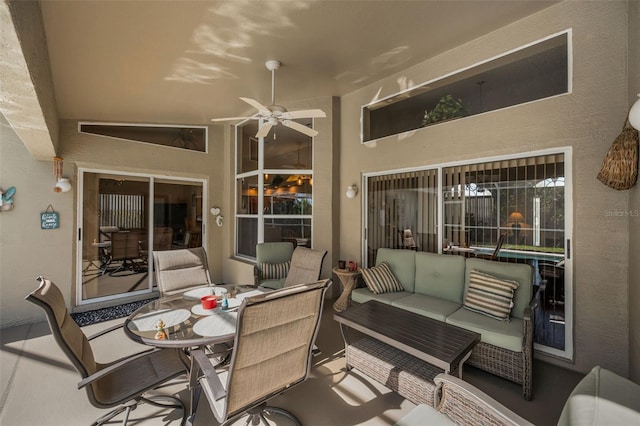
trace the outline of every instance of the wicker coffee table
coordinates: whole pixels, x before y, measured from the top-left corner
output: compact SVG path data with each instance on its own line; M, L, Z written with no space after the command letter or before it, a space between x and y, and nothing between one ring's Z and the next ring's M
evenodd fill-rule
M347 350L351 342L349 338L348 328L353 329L443 370L447 373L456 372L458 376L462 378L462 368L464 363L469 357L473 348L480 340L480 335L452 325L382 303L375 301L370 301L360 305L352 307L343 312L335 313L333 318L339 322Z

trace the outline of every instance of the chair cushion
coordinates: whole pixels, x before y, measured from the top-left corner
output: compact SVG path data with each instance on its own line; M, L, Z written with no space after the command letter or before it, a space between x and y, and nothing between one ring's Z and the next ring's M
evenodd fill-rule
M362 288L358 288L353 290L351 294L352 300L357 303L364 303L371 300L379 301L379 302L391 305L395 301L414 294L406 291L388 293L378 294L372 293L368 288L364 287Z
M387 262L383 262L372 268L365 269L361 269L362 276L367 286L373 293L378 294L393 292L404 291L404 289L396 277L391 270Z
M393 426L413 426L436 425L442 426L449 425L457 425L445 415L433 408L425 404L419 404L403 417L396 422Z
M425 252L419 252L415 254L415 293L435 297L459 304L460 305L463 300L465 276L465 258L462 256L456 256L437 254Z
M287 276L290 266L290 261L278 263L270 263L264 262L260 264L260 269L262 273L262 278L266 280L275 279L279 279L284 278Z
M415 293L402 298L391 301L391 305L437 320L444 322L447 316L460 309L460 303L453 302L435 297Z
M533 269L531 265L519 263L500 262L473 258L467 258L465 272L465 294L470 282L470 274L472 270L480 271L502 279L508 279L518 282L519 286L515 293L513 300L514 306L511 311L511 318L523 318L525 311L529 305L533 296Z
M633 382L599 366L595 366L576 386L566 401L558 422L558 426L573 425L640 425L640 385Z
M475 332L481 335L481 342L482 342L515 352L522 352L523 339L524 335L524 320L512 317L510 322L496 320L484 315L464 309L460 309L446 317L445 322L449 324L463 328L467 330Z
M499 278L473 269L470 274L469 285L463 303L464 308L490 317L498 320L509 321L511 309L513 306L513 298L514 292L519 286L518 282Z
M386 261L389 265L391 270L401 284L404 290L411 292L414 291L416 267L416 260L415 256L416 252L412 250L402 249L379 248L376 254L376 266Z

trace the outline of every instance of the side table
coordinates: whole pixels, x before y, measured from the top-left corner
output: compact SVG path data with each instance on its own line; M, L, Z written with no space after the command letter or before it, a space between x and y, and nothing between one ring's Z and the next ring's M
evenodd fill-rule
M345 269L341 269L337 267L333 267L333 271L338 277L343 286L343 290L341 295L336 301L333 306L334 310L338 312L341 312L347 309L350 305L350 298L352 290L354 289L357 283L357 278L360 274L360 271L352 271Z

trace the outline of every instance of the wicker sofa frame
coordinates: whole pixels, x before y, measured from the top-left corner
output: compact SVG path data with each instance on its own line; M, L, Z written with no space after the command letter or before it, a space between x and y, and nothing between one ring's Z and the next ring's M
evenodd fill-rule
M537 302L532 293L532 269L528 285L531 291L526 296L527 305L524 309L522 317L522 342L520 351L511 350L482 341L475 347L467 363L490 373L522 385L523 398L529 401L532 397L533 355L533 313ZM388 261L393 272L398 274L399 281L413 279L411 271L401 271L398 263L394 264L395 256L407 256L416 251L393 249L379 249L376 264ZM364 288L360 288L353 291L352 298L354 302L362 303L368 300L375 300L403 308L397 302L403 297L411 296L411 292L403 292L397 296L392 293L376 295ZM529 266L476 259L467 259L466 265L471 260L475 267L479 264L488 269L488 273L499 271L503 268L506 274L512 268L516 267ZM443 285L447 285L451 282L441 277ZM432 255L436 256L444 256L443 259L452 257L445 255ZM482 334L481 330L471 330ZM451 323L454 325L463 326L459 324ZM415 310L413 312L422 313Z

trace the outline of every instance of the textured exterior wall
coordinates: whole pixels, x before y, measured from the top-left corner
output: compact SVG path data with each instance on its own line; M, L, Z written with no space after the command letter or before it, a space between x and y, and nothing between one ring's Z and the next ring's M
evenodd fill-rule
M638 262L638 253L640 253L640 216L630 216L629 231L630 238L629 255L630 272L629 277L629 328L630 332L629 351L630 369L629 378L640 384L640 262ZM640 1L629 1L629 35L628 39L629 59L629 104L636 102L640 93ZM631 212L640 212L640 185L636 184L629 192L630 201L629 206Z
M627 2L563 2L356 92L342 98L341 188L361 180L362 173L428 165L566 146L573 148L574 214L573 263L575 361L554 361L584 372L597 363L624 375L628 374L629 316L629 219L606 216L608 210L628 209L628 192L614 191L601 184L596 178L602 159L620 131L627 105L627 29ZM441 124L399 136L390 137L364 145L359 143L360 107L377 97L385 97L401 90L400 84L419 84L569 28L573 31L573 92L567 95ZM356 200L341 199L341 254L361 259L361 210L360 197Z

